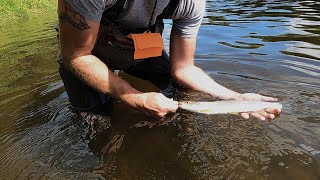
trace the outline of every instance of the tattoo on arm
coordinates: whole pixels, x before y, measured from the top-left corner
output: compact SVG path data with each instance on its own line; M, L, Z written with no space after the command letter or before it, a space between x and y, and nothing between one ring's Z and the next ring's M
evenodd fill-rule
M79 15L78 13L67 7L67 4L65 7L65 10L63 14L59 15L61 22L66 23L64 22L69 22L71 25L79 30L83 31L87 29L90 29L90 27L85 20L83 16Z

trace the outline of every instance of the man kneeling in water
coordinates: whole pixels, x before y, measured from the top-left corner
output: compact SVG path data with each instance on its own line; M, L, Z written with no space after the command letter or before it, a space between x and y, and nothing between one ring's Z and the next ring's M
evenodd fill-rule
M221 99L271 101L278 101L274 98L250 93L241 94L226 88L218 84L199 68L194 65L194 56L196 45L196 38L205 10L205 0L81 0L59 0L58 12L59 16L59 34L61 55L59 59L60 73L73 108L79 111L90 111L107 103L109 97L115 98L138 110L154 116L161 117L178 109L178 102L168 98L162 94L153 92L145 93L139 91L114 74L114 70L118 69L140 78L148 80L157 85L160 89L165 89L171 78L179 84L191 89L209 94L214 97ZM173 25L170 38L170 59L164 51L159 53L163 48L159 42L159 37L163 29L163 19L173 19ZM262 112L250 113L254 117L262 120L266 118L273 119L276 114L280 113L281 109L267 109ZM241 113L242 118L249 118L249 113ZM142 52L137 52L140 47Z

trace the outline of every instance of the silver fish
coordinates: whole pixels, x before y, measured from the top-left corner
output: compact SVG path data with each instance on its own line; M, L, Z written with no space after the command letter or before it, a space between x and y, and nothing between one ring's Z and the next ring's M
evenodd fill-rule
M206 102L184 101L180 102L179 103L179 108L193 112L199 113L210 114L232 114L242 112L253 112L262 110L268 108L282 108L281 104L277 102L273 102L251 101L224 101Z

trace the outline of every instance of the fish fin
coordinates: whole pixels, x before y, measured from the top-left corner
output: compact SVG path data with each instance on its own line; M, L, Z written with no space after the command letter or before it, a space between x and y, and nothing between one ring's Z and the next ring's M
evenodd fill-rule
M201 113L209 114L213 113L213 111L209 109L205 109L203 110L198 111Z

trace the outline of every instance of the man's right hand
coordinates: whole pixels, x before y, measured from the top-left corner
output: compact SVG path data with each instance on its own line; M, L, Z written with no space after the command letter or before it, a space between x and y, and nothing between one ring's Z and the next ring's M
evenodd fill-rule
M137 104L139 109L143 112L149 115L157 117L163 117L167 114L172 112L176 112L176 111L178 108L178 102L173 100L166 97L163 94L159 93L152 92L148 93L144 93L140 94L139 103Z

